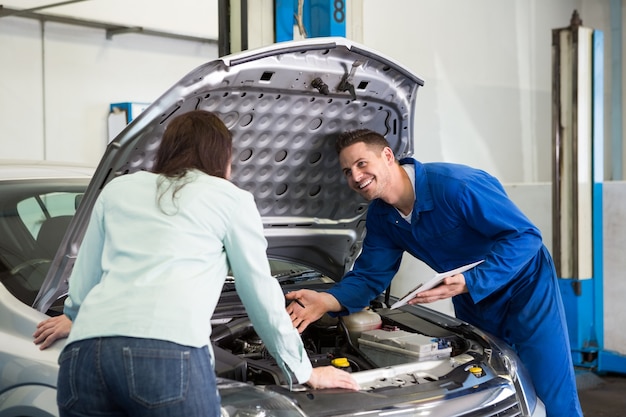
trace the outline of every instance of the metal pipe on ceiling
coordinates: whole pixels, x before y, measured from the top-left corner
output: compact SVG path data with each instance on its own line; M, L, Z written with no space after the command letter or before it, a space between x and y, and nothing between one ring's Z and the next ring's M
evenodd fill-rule
M24 13L32 12L49 8L57 7L80 2L86 1L88 0L68 0L61 2L57 3L53 3L35 7L26 9L15 9L15 12L10 15L18 16Z
M127 33L137 33L145 35L204 43L218 44L217 39L201 37L152 29L136 26L130 26L72 17L49 14L40 13L26 9L16 9L5 7L0 4L0 18L12 16L23 18L35 19L41 22L52 22L105 30L107 39L111 39L115 35ZM80 0L71 0L74 2Z

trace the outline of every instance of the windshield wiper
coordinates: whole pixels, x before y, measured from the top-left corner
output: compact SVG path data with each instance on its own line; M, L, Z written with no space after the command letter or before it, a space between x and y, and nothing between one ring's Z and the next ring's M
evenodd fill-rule
M325 276L321 273L312 269L304 269L302 270L293 270L277 273L272 276L281 284L293 284L298 282L319 279ZM229 275L224 284L222 291L225 292L235 291L235 278Z
M278 282L282 284L287 283L293 283L315 279L322 278L323 274L319 272L312 269L305 269L303 270L293 270L279 273L274 275Z

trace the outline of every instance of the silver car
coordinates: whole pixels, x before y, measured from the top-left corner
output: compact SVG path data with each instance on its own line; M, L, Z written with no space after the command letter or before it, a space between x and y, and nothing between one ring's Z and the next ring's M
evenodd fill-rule
M365 127L384 133L399 158L413 154L414 102L423 81L399 64L367 48L342 38L316 38L303 41L287 42L218 59L193 70L161 96L111 142L97 169L26 167L0 170L0 375L0 416L55 416L56 360L63 343L41 352L31 341L36 324L47 315L61 314L69 276L95 200L104 186L116 176L151 169L163 130L174 116L197 108L217 113L234 134L232 182L253 193L263 219L272 272L286 292L301 288L324 290L350 269L362 245L367 202L346 186L334 148L334 137L340 131ZM458 319L421 306L388 307L398 299L386 293L371 301L369 309L339 319L326 316L303 331L302 338L314 367L331 364L353 373L362 390L316 390L300 385L289 391L281 372L255 332L234 289L233 279L228 279L212 319L213 331L210 341L214 347L224 416L434 416L545 416L545 411L519 358L505 343Z

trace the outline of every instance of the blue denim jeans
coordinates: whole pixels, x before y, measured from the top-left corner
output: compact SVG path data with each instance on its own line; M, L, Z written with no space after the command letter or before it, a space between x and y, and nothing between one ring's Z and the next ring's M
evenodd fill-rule
M208 348L194 348L160 340L123 337L107 337L77 341L65 347L59 358L60 367L58 381L57 401L61 417L111 416L154 417L197 416L220 417L220 399Z

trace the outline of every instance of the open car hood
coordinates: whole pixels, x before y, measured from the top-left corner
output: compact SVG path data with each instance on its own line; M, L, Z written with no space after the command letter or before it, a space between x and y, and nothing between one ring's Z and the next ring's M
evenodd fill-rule
M302 262L337 280L349 269L360 250L365 231L366 201L348 188L340 168L334 146L335 135L346 130L368 128L382 133L390 143L398 159L413 153L412 135L416 94L423 81L401 65L365 47L341 38L313 38L302 41L277 43L268 47L227 56L207 63L190 72L147 108L109 144L53 263L34 307L44 312L67 288L67 282L94 203L103 187L113 178L140 170L151 170L163 132L171 118L188 111L201 108L218 114L233 134L232 182L253 193L264 223L270 258Z

